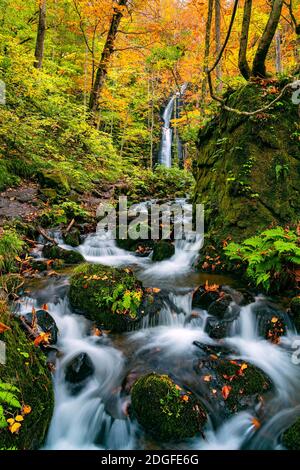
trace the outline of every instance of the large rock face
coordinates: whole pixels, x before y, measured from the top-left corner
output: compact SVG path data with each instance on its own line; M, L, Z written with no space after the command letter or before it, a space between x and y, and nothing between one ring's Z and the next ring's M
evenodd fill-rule
M230 235L237 240L246 238L274 222L282 224L296 222L300 212L299 186L300 180L300 151L298 107L292 103L291 93L287 92L281 100L266 113L262 113L250 118L230 112L222 111L199 132L198 143L198 156L194 164L194 175L196 179L194 203L205 203L206 223L206 231L214 240L221 240ZM252 83L241 88L229 96L227 103L230 107L250 111L262 108L276 97L282 84L269 83L264 86Z

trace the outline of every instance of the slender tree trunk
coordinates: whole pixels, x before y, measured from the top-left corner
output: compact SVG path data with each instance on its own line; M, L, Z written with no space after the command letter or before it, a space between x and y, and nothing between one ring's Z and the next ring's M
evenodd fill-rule
M253 62L252 75L256 77L266 77L266 67L265 63L270 46L275 34L280 18L284 1L285 0L273 0L272 9L270 14L269 19L259 43L257 51Z
M251 75L251 70L248 63L247 58L247 52L249 36L249 32L252 12L252 0L245 0L244 9L241 37L240 41L239 58L239 68L242 75L246 80L249 80Z
M39 18L37 35L35 51L35 57L34 66L38 69L42 68L43 64L44 52L44 48L46 29L46 0L40 0L39 13Z
M208 9L208 15L206 25L205 47L204 60L204 64L203 68L204 76L202 83L202 107L205 100L206 94L207 82L206 71L208 68L209 58L210 48L211 34L211 30L213 14L213 10L214 0L209 0Z
M282 61L281 42L281 35L279 31L277 31L276 36L276 73L278 74L282 73Z
M216 55L217 57L220 52L221 48L221 0L215 0L215 33L216 51ZM222 66L220 61L216 68L217 88L218 93L221 93L223 88L222 83Z
M129 0L119 0L118 4L114 11L110 26L106 40L101 57L96 73L94 82L90 97L89 106L90 110L94 113L97 111L99 98L101 94L108 71L109 62L114 51L114 46L118 31L119 26L123 15L122 7L126 6Z

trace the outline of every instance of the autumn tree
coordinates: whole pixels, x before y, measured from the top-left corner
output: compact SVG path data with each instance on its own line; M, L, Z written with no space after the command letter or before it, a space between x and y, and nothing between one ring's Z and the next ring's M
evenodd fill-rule
M266 77L266 60L269 49L277 29L279 22L283 6L284 0L273 0L272 7L267 24L258 45L256 53L254 58L252 71L252 75L256 77Z
M104 85L105 79L106 78L111 57L114 51L114 47L120 23L124 14L124 10L127 5L129 0L119 0L117 5L114 7L114 11L107 36L96 73L90 97L89 107L93 114L97 111L99 98Z
M46 0L39 0L39 15L37 35L36 41L35 52L35 57L34 66L39 69L42 68L44 55L44 49L46 30Z

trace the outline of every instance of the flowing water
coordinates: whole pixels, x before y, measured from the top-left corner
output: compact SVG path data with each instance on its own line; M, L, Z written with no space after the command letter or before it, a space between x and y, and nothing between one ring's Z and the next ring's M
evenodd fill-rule
M181 88L176 94L172 95L165 109L162 117L164 122L163 128L162 129L162 133L161 146L159 158L159 163L169 168L172 166L172 150L173 134L173 130L171 124L171 120L174 113L175 104L177 99L183 95L187 87L187 84L184 84Z
M87 261L112 266L135 266L140 279L148 286L162 287L169 292L161 312L155 320L145 317L141 329L120 335L105 334L101 337L91 335L91 324L83 317L72 313L67 298L68 276L44 281L47 285L32 288L31 297L22 299L19 306L19 313L27 312L46 303L59 328L58 348L60 352L57 362L54 379L55 393L55 409L46 444L46 449L155 449L164 447L170 449L280 449L278 438L282 432L300 413L300 380L299 365L294 365L291 356L297 335L291 323L278 346L259 336L256 309L268 302L262 297L257 297L253 303L240 308L238 318L233 322L229 336L221 341L211 339L204 330L209 315L205 310L192 310L192 295L195 284L193 266L202 240L198 237L188 241L177 241L175 255L169 260L158 263L151 262L151 256L145 259L120 249L107 235L97 233L88 236L79 249ZM194 342L209 348L223 346L232 359L241 359L262 369L273 382L273 390L264 402L263 410L259 405L226 418L220 413L219 404L206 403L209 417L203 435L183 442L160 444L147 437L139 426L129 418L127 412L130 401L130 386L140 374L152 371L168 374L181 386L201 397L203 392L194 364L199 360L199 349ZM75 394L65 377L66 366L80 353L86 353L93 363L94 373ZM258 430L253 423L256 413L260 414L261 426Z

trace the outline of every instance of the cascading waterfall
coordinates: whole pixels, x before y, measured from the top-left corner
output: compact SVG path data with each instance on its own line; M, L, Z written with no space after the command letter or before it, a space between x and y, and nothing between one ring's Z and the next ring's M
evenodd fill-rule
M171 124L172 115L174 114L175 103L178 98L182 97L187 88L187 84L184 84L181 88L180 92L175 93L170 99L166 107L162 116L164 123L162 130L162 136L160 152L159 157L159 163L167 167L167 168L171 168L172 164L172 150L173 134L173 130Z
M114 266L138 266L138 276L152 287L170 286L163 309L154 321L146 316L140 330L116 337L105 334L100 337L91 335L91 323L70 310L67 299L67 279L50 280L46 288L40 288L33 292L32 298L23 298L19 305L19 314L30 311L33 305L38 310L45 302L59 329L58 347L61 352L57 360L54 382L55 390L55 409L46 444L46 449L132 449L147 448L147 438L137 424L129 419L127 410L130 402L129 392L124 389L124 380L129 374L144 373L151 371L170 374L174 380L201 396L200 382L194 368L198 349L194 342L211 347L217 347L221 344L207 335L205 327L209 315L205 310L192 310L192 286L188 289L179 287L181 277L191 270L203 241L198 235L188 240L176 241L176 253L170 260L154 263L150 258L141 258L118 248L108 235L97 233L88 237L78 249L88 261ZM231 359L239 359L255 365L265 372L272 381L274 389L264 406L264 420L260 429L256 429L253 423L253 411L242 411L223 421L216 428L212 418L218 419L218 410L211 409L205 431L205 440L200 436L185 443L171 444L169 448L211 449L278 448L277 440L279 435L294 419L293 409L300 413L300 375L299 366L294 365L291 360L292 346L297 337L293 328L289 328L279 345L272 344L260 336L256 311L266 300L259 297L252 304L239 308L239 316L233 323L229 336L222 340L222 345L232 352ZM66 369L72 360L80 353L86 353L93 364L94 372L75 393L66 379Z

